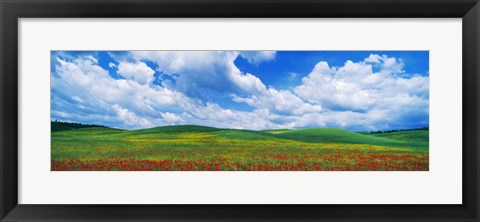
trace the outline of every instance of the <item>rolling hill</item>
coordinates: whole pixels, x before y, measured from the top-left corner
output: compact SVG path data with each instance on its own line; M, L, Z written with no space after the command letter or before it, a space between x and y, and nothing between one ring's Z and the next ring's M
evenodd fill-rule
M277 132L273 135L277 137L311 143L337 143L360 144L367 144L384 146L395 147L412 147L422 149L428 149L428 138L420 137L415 140L411 140L406 137L401 137L404 139L396 139L395 136L382 136L366 135L345 130L336 128L310 128L308 129L304 129L292 130Z
M133 171L155 170L162 171L240 171L331 171L346 170L350 171L381 170L429 170L428 131L418 132L410 131L374 133L359 133L333 128L287 129L259 131L217 128L191 125L157 127L146 129L128 130L94 126L88 127L82 124L80 128L66 127L59 128L58 124L52 126L51 141L51 170L56 171L82 170L95 171L118 171L122 170Z
M138 133L179 133L192 132L190 133L197 132L210 132L222 130L222 129L212 127L193 125L176 125L172 126L162 126L158 127L150 128L135 130L134 131Z
M429 130L427 129L416 129L412 130L404 130L392 132L372 133L365 133L365 135L370 135L378 137L388 138L403 141L411 141L424 142L428 142L429 140Z
M52 135L75 135L108 136L110 133L113 139L128 138L134 140L172 140L190 142L196 141L212 143L216 141L223 141L228 143L230 141L247 141L258 140L275 142L288 141L325 144L328 143L353 144L365 144L390 147L396 147L420 149L428 149L428 130L405 130L393 132L368 134L362 133L358 133L336 128L319 128L297 129L295 130L287 129L256 131L250 130L224 129L211 127L192 125L186 125L166 126L135 130L128 130L114 129L106 127L91 126L80 124L74 125L78 128L69 127L73 125L64 125L52 122L52 132L58 132Z

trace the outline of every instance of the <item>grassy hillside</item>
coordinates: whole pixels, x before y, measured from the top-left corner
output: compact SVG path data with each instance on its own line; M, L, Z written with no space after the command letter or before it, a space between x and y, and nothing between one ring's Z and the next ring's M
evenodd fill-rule
M386 136L384 137L380 136L366 135L358 133L352 132L346 130L334 128L312 128L308 129L291 130L282 132L278 132L274 135L280 138L301 141L311 143L337 143L360 144L367 144L391 147L408 147L420 149L428 149L428 140L420 140L420 138L416 138L419 140L410 140L404 136L402 140L397 139L393 136L390 137ZM413 138L414 133L409 133Z
M56 131L52 128L51 145L52 170L269 170L423 170L428 169L428 140L424 142L425 136L415 136L415 132L400 132L378 135L365 135L344 130L323 128L319 129L279 130L258 131L214 128L201 126L186 125L184 126L168 126L137 130L123 130L96 126Z
M424 142L428 142L429 140L429 130L428 130L422 129L424 130L405 130L393 132L377 133L366 133L366 135L371 135L376 137L389 138L402 141L409 141Z
M145 129L136 130L136 133L183 133L188 132L192 133L205 132L210 132L222 130L220 129L211 127L194 125L177 125L173 126L167 126L157 127Z
M52 136L62 136L83 137L91 137L95 136L96 137L101 136L110 137L120 133L124 133L121 135L124 135L130 131L120 129L116 129L104 127L89 127L87 128L83 128L64 130L60 131L52 132Z
M292 129L274 129L272 130L262 130L261 132L269 133L274 134L282 133L290 131L292 131Z
M120 138L129 141L139 141L146 140L160 142L169 142L177 144L198 144L200 143L208 145L217 144L248 144L252 146L271 144L295 144L299 142L306 143L333 144L365 144L388 147L401 148L428 149L428 130L399 131L395 132L367 134L358 133L336 128L314 128L293 130L287 129L258 131L229 129L222 129L210 127L191 125L178 125L176 126L167 126L136 130L124 130L101 127L78 128L74 130L62 130L64 133L52 134L55 136L75 135L105 136L110 136L116 139Z
M276 138L278 138L273 135L259 131L245 130L225 129L227 130L223 130L216 132L215 131L215 135L233 139L250 140L271 140Z

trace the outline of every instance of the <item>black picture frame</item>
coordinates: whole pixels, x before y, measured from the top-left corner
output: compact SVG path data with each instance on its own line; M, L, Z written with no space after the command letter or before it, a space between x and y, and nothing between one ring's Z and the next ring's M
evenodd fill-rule
M115 1L101 0L0 0L1 29L0 80L0 215L1 221L191 221L431 221L479 221L479 139L479 109L480 17L480 5L477 0L140 0L121 0ZM18 204L18 67L18 18L53 18L111 18L156 17L203 17L224 18L228 17L289 18L298 17L309 18L313 17L406 18L438 18L451 17L462 18L463 63L462 67L463 121L463 204L459 205L32 205Z

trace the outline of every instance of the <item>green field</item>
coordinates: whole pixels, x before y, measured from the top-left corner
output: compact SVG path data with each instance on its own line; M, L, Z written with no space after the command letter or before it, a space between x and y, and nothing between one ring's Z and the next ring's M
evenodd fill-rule
M159 127L139 130L127 130L85 125L78 127L74 125L65 126L60 123L52 122L51 147L51 171L58 171L108 171L216 171L373 171L424 171L429 170L428 129L418 130L409 130L381 133L359 133L333 128L315 128L291 130L287 129L258 131L227 129L188 125Z

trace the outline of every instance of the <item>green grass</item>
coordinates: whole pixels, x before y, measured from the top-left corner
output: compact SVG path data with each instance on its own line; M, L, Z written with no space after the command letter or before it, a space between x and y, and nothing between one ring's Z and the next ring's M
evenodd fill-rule
M263 132L273 134L283 133L285 132L292 131L292 129L274 129L272 130L264 130L260 131Z
M210 132L222 130L217 128L203 126L193 125L178 125L174 126L169 126L157 127L137 130L134 132L142 134L151 133L177 133L192 132L190 133L199 132Z
M380 136L366 135L336 128L311 128L309 129L291 130L275 134L275 136L282 138L306 142L313 143L337 143L360 144L367 144L391 147L402 147L420 149L428 149L428 130L427 133L427 139L421 136L415 137L415 140L410 140L406 137L402 137L402 139L396 139L395 136ZM408 135L414 136L415 131Z
M367 133L365 134L370 135L378 137L388 138L403 141L429 142L429 130L404 130L402 131L391 132L381 133Z
M242 130L226 129L228 130L223 130L215 132L214 134L223 137L232 139L247 140L272 140L277 139L277 136L262 132L260 131Z
M51 132L51 144L52 170L143 170L147 169L162 170L207 170L214 166L216 170L238 170L237 168L249 170L358 170L377 170L408 169L415 170L428 168L428 131L416 132L403 131L379 134L362 134L334 128L317 128L292 130L288 129L259 131L227 129L190 125L183 126L170 126L136 130L126 130L103 127L94 127ZM117 167L122 161L130 161L128 167ZM157 165L166 161L169 167Z

